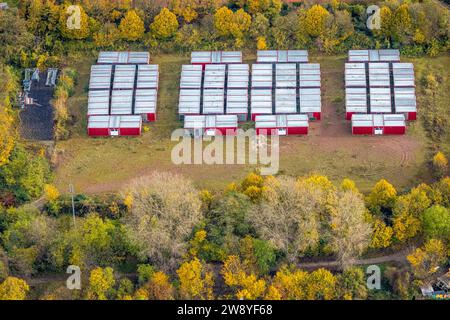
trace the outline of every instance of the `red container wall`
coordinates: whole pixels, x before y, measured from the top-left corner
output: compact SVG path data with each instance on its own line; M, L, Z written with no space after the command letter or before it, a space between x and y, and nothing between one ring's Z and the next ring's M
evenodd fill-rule
M417 120L417 116L416 112L409 112L407 116L407 120L409 121L413 121Z
M261 135L259 134L266 135L277 135L278 131L279 128L260 128L256 130L257 135Z
M313 117L317 120L321 120L321 113L319 112L315 112L314 114L313 112Z
M384 134L387 135L402 135L406 133L406 127L386 127L385 125L384 130Z
M352 116L354 113L350 112L347 112L346 115L346 120L351 120Z
M153 122L156 121L156 114L154 113L151 113L147 114L146 120L149 122Z
M352 134L357 135L370 135L374 134L374 130L373 127L352 127Z
M234 128L230 127L228 128L215 128L217 135L235 135L236 133L237 128ZM214 128L210 128L210 129L214 129ZM207 128L206 130L208 130Z
M308 134L308 127L290 127L288 128L287 129L287 134L290 135L304 135Z
M261 115L259 114L253 114L252 112L251 117L252 121L255 121L255 117L258 115Z
M88 128L88 135L91 136L109 136L109 129L107 128Z
M137 136L141 134L141 129L139 128L123 128L119 129L119 135L122 136Z
M191 63L194 65L202 65L202 70L204 71L207 64L211 64L209 63Z

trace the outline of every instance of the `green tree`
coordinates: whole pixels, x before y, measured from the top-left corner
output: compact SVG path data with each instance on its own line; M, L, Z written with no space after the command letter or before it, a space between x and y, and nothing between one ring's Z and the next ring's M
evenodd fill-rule
M450 213L448 209L444 207L436 205L424 211L422 218L423 228L424 234L429 238L446 239L450 239Z

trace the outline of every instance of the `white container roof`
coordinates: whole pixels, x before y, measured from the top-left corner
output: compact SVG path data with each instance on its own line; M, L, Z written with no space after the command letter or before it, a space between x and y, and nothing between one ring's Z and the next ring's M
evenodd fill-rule
M279 88L293 88L297 87L297 68L296 64L276 64L276 87Z
M311 87L321 87L321 77L320 64L312 63L305 63L303 64L299 64L299 86L304 88Z
M346 88L346 112L350 112L367 113L367 93L366 88Z
M180 91L179 102L179 114L183 115L186 114L200 114L201 93L199 89L181 89Z
M228 89L227 92L227 97L226 114L247 114L248 112L248 90L238 89Z
M223 64L242 63L242 52L236 51L213 51L215 52L207 51L195 51L191 53L191 64Z
M257 50L257 62L260 63L304 63L308 62L308 52L305 50Z
M111 83L112 70L112 66L110 65L93 65L92 67L91 65L91 70L89 88L90 90L97 89L110 89Z
M400 114L354 114L352 117L352 126L355 127L405 127L406 125L405 116Z
M198 65L183 65L182 68L180 83L180 88L182 89L186 89L190 88L193 89L200 89L202 84L202 66Z
M97 91L90 91L88 94L88 109L87 114L88 116L99 115L108 115L109 113L109 109L110 91L108 90L101 90Z
M345 66L345 83L346 87L365 87L367 86L366 77L366 68L364 63L346 63Z
M224 89L208 89L203 91L203 114L224 114Z
M205 70L204 79L204 83L203 87L212 89L215 88L223 88L225 87L225 83L226 65L222 64L216 64L214 65L206 65Z
M236 115L187 115L184 119L184 129L193 129L214 128L237 128L238 124L238 119Z
M390 85L390 73L389 64L387 63L369 63L369 85L372 87L389 87Z
M320 88L300 88L299 92L300 108L300 112L302 113L321 112L321 92Z
M393 127L405 127L406 125L406 120L404 115L398 114L386 114L384 115L383 116L384 126Z
M117 65L115 68L114 74L113 89L132 89L136 86L135 85L136 65Z
M111 100L111 115L131 115L132 113L133 95L133 91L131 90L114 90L112 91Z
M416 101L415 88L413 87L410 87L406 88L394 88L394 92L395 108L396 113L412 112L416 112L417 110L417 105Z
M136 88L141 89L154 89L158 88L159 76L159 69L158 65L138 65L138 69L137 80Z
M249 65L247 64L230 64L228 67L228 74L227 87L230 88L248 88L249 84Z
M256 90L252 90L251 95L251 113L254 114L272 114L272 90L262 89L258 89Z
M414 67L412 63L394 63L392 64L393 72L393 76L394 86L397 87L414 87L415 85Z
M273 68L271 64L253 64L252 67L252 88L272 88L273 84Z
M142 124L142 120L141 116L137 115L117 116L111 115L113 116L95 116L89 117L88 122L88 128L108 128L112 129L131 128L141 128Z
M121 52L99 52L98 63L101 64L148 64L150 60L150 54L147 52L128 52L125 51Z
M281 114L296 113L297 111L297 96L296 89L281 89L277 88L276 90L275 97L275 113L277 114Z
M373 116L375 115L369 114L353 114L352 117L351 122L352 120L352 127L373 127L374 125L374 121Z
M278 128L301 127L309 127L308 116L303 114L289 114L287 115L257 115L255 118L255 128L259 129L266 128Z
M391 49L382 49L378 50L349 50L349 57L348 61L351 62L393 62L400 61L400 54L399 50Z
M391 95L390 88L370 88L370 92L369 96L370 100L370 107L371 113L390 113L392 112L391 101Z
M157 101L157 90L155 89L137 89L135 93L135 99L134 114L143 114L156 113Z

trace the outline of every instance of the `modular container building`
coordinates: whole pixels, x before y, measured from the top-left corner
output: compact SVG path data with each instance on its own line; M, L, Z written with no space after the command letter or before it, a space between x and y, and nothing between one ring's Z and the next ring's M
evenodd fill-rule
M405 116L401 114L356 114L352 116L352 133L355 135L400 135L406 133L406 125Z
M376 88L372 87L371 86L369 95L370 105L370 113L392 113L391 94L391 89L389 88Z
M197 51L195 52L191 52L191 64L196 65L200 65L204 68L206 65L213 64L242 64L242 52L234 51L213 51L215 52L207 51Z
M180 83L180 88L183 89L200 89L202 86L202 78L203 74L202 67L197 65L183 65L182 68Z
M205 89L203 92L203 110L202 114L208 115L212 114L216 115L223 114L225 113L224 106L224 89Z
M106 116L93 116L89 117L88 122L88 136L137 136L141 134L142 120L141 116L137 115L115 116L108 115Z
M204 81L203 88L208 89L216 89L225 88L226 69L226 65L222 64L217 64L215 65L206 65L204 75Z
M272 88L273 86L273 66L270 64L253 64L252 67L252 88Z
M256 115L263 115L272 114L273 109L272 100L272 89L253 89L251 92L251 118L254 122Z
M400 114L404 114L407 121L413 121L417 119L417 107L416 102L415 87L395 87L394 90L395 113Z
M103 115L108 115L109 113L110 95L110 91L108 90L96 90L94 91L90 91L88 94L88 108L87 113L88 117L92 116Z
M89 88L89 90L108 90L111 88L112 66L110 65L92 65L91 68Z
M142 116L143 120L148 122L152 122L156 121L157 96L157 89L137 89L135 93L134 114Z
M276 75L275 79L277 88L296 88L297 86L297 68L296 64L277 64L275 65Z
M257 63L308 63L308 52L305 50L257 50Z
M314 120L321 120L321 88L299 88L299 103L300 113L308 115L309 119Z
M111 110L110 114L113 115L129 115L133 114L132 110L133 102L133 91L131 90L113 90L111 96Z
M227 88L247 89L249 86L249 65L247 64L230 64L232 65L228 65L228 69Z
M391 82L390 81L390 70L389 63L369 63L369 83L370 87L390 87Z
M301 114L291 114L289 115L260 115L256 116L255 123L256 133L266 135L304 135L308 134L309 124L307 115Z
M382 49L378 50L349 50L349 56L348 61L351 62L396 62L400 61L400 54L399 50L391 49Z
M228 87L227 91L226 108L226 114L232 115L236 115L238 117L238 121L242 122L247 120L248 112L248 102L249 98L247 89L233 89Z
M414 67L412 63L393 63L392 65L394 86L397 87L415 87Z
M236 115L196 115L198 116L187 115L184 119L184 128L188 133L193 135L197 137L205 135L207 136L224 135L234 135L238 127L238 120Z
M306 63L304 64L299 64L299 87L302 88L308 88L321 87L321 77L320 64L312 63Z
M136 86L137 89L158 89L159 85L159 66L157 65L138 65L137 77Z
M367 85L366 72L366 67L364 63L346 63L345 66L345 86L348 87L366 87Z
M181 89L180 92L178 113L182 119L185 115L200 115L201 93L201 89Z
M137 65L119 65L115 66L113 86L114 91L115 90L120 90L124 89L127 90L131 90L135 88L136 66Z
M357 88L348 87L350 88L346 88L346 119L351 120L353 114L368 114L367 97L367 88L361 88L355 87Z
M297 93L295 88L291 89L292 88L277 88L275 92L275 114L293 114L297 113Z
M98 59L98 64L149 64L150 60L150 54L147 52L100 52Z

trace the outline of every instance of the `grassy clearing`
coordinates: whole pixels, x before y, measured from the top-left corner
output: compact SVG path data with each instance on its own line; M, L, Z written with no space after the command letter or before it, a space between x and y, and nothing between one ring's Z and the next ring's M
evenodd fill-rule
M70 99L70 111L75 116L74 133L71 139L57 144L59 154L56 173L56 184L61 190L65 190L68 183L73 182L78 192L94 193L112 192L117 190L132 179L146 174L154 170L164 170L180 173L190 178L200 187L219 190L232 181L240 179L254 168L249 165L217 166L195 165L175 166L170 159L171 150L175 142L170 141L170 135L173 129L181 127L176 114L178 99L179 74L183 63L189 63L186 56L166 55L154 57L154 62L160 65L160 84L158 114L158 122L148 125L150 130L139 138L91 139L86 136L86 91L90 65L94 62L94 58L81 60L75 68L81 73L75 96ZM313 61L321 62L323 93L323 121L311 124L311 133L306 137L285 137L281 139L280 173L295 176L305 175L313 171L327 175L336 182L345 177L353 178L362 190L367 191L379 178L387 178L400 189L408 188L427 178L427 173L424 168L429 142L419 121L411 125L405 137L351 137L349 124L343 118L344 106L344 94L343 73L345 60L344 56L313 57ZM438 70L450 63L450 57L444 57L437 59L414 59L418 80L422 73L431 68ZM443 94L444 101L450 101L449 79L445 79L446 90ZM419 104L421 91L418 83Z

